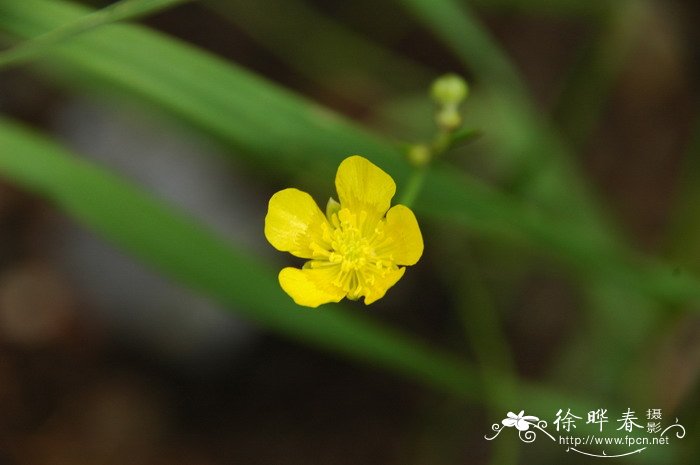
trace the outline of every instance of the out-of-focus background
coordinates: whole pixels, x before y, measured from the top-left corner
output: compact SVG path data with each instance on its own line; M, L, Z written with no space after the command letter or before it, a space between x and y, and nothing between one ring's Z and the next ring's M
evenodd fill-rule
M0 112L33 132L16 137L39 137L134 185L177 211L272 271L298 262L274 250L263 238L263 222L270 194L288 185L307 190L322 204L334 193L333 173L340 159L357 151L395 175L400 192L411 169L401 158L371 152L374 142L354 130L381 134L381 148L428 142L435 131L429 85L446 71L463 75L472 92L462 107L466 126L482 136L446 155L415 203L426 246L422 260L377 304L347 303L342 314L378 322L449 355L445 365L420 365L377 343L343 334L302 329L311 310L290 305L274 313L289 300L278 287L258 288L257 271L217 269L222 282L187 270L200 245L163 229L163 239L151 243L121 238L148 234L149 216L123 222L126 197L98 195L55 165L41 165L8 147L34 147L0 140L0 464L325 464L447 464L588 463L595 460L543 442L523 444L512 435L489 442L483 436L510 411L535 414L551 423L558 409L610 409L611 425L624 409L663 409L665 425L676 419L686 427L687 437L616 463L694 464L698 457L700 340L697 273L700 269L700 120L698 116L700 2L692 0L500 0L422 1L220 0L139 2L81 21L90 10L110 7L107 1L66 2L57 0L0 0ZM138 49L147 28L175 47L193 47L217 57L214 62L191 62L167 48ZM281 102L290 92L302 96L299 127ZM241 74L241 87L226 87L229 63ZM162 86L149 87L149 66L160 67ZM343 115L356 126L339 127L327 110ZM288 89L266 97L267 85ZM240 289L268 289L250 298ZM263 82L259 95L243 86ZM212 98L214 85L223 85L220 99Z

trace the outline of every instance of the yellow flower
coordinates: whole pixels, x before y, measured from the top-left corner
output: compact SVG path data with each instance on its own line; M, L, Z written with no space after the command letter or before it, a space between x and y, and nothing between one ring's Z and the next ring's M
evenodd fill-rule
M330 302L338 302L345 297L356 300L364 296L364 304L370 304L381 298L404 274L405 265L414 265L423 253L423 240L414 214L407 206L399 205L389 208L396 189L393 179L385 172L361 156L352 156L341 162L336 175L335 183L340 202L330 199L324 215L309 194L293 188L283 189L272 196L265 221L265 236L275 248L308 260L301 269L290 267L282 269L279 275L280 285L299 305L313 307Z

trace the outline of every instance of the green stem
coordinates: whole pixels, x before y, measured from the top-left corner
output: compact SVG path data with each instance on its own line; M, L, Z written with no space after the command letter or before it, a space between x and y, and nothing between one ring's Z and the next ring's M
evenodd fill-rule
M413 170L411 176L408 181L399 203L409 207L414 203L424 184L426 176L431 164L445 152L450 149L453 141L453 131L441 129L436 135L431 144L429 149L430 155L427 164L420 166L416 166Z
M432 160L440 156L444 153L451 147L452 141L453 131L448 131L443 129L438 132L432 144Z
M414 169L407 183L402 195L401 195L399 203L410 208L416 199L422 188L428 171L428 166Z

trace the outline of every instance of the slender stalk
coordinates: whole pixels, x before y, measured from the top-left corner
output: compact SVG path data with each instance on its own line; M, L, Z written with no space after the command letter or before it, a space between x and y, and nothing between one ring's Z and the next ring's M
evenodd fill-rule
M121 0L104 8L90 13L62 26L15 46L0 53L0 68L6 68L23 64L45 54L50 53L53 48L80 35L106 25L121 21L134 19L151 14L176 5L184 3L191 0Z
M474 78L489 101L489 112L497 117L501 127L494 127L490 133L495 139L511 140L513 135L506 132L515 130L528 137L502 154L521 172L527 173L527 182L520 193L524 196L533 196L540 205L558 214L566 215L589 230L589 234L617 239L614 229L610 228L599 204L595 201L583 178L579 175L571 152L537 109L517 69L502 48L464 2L453 0L399 0L417 19L428 26L474 73Z
M399 203L408 207L411 207L418 196L424 184L428 169L426 166L421 168L415 168L412 173L400 198Z
M429 147L423 147L426 151L428 159L426 163L415 166L407 183L399 202L401 204L410 207L415 201L423 187L430 167L436 160L451 148L455 137L458 133L450 130L440 129Z

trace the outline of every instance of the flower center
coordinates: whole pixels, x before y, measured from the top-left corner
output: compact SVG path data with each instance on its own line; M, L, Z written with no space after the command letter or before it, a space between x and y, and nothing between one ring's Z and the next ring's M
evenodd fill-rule
M335 267L333 284L343 289L349 299L356 299L373 291L390 271L398 269L391 253L392 240L386 237L383 220L369 217L366 211L352 212L346 208L342 208L329 218L329 223L324 224L323 244L317 243L312 244L316 258L305 265L314 268Z
M340 263L343 271L359 270L365 266L374 254L374 250L370 245L370 241L366 234L363 233L363 227L366 221L366 213L362 212L358 215L352 213L347 209L341 209L337 214L332 216L332 223L335 228L332 234L331 244L333 251L331 255L331 261Z

